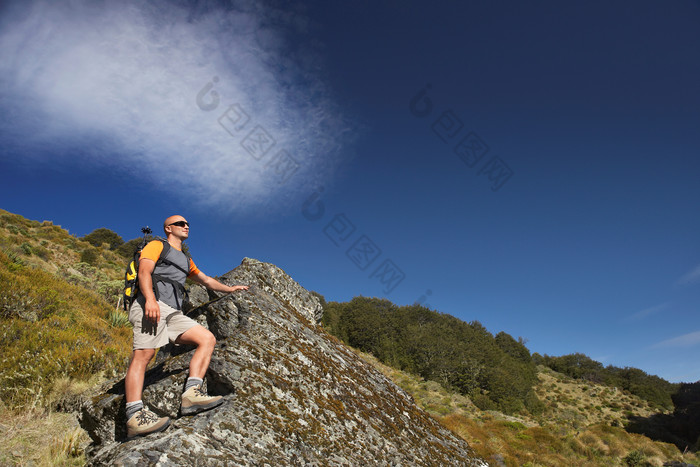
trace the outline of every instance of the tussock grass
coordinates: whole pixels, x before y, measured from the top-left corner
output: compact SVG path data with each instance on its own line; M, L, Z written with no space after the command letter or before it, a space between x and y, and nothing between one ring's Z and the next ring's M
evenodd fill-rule
M17 410L0 409L0 465L77 466L85 465L84 451L89 442L89 438L86 432L79 427L76 418L71 414L50 412L41 408Z
M53 274L95 292L113 306L117 301L123 282L123 276L126 263L124 258L114 251L110 251L107 245L101 248L94 247L87 242L70 235L67 231L49 221L41 222L26 219L21 216L0 209L0 250L11 259L13 263L27 266ZM90 252L90 265L85 262L86 252Z
M70 404L78 395L97 384L104 378L124 371L131 349L131 329L125 324L124 313L114 311L113 297L119 290L124 264L124 259L105 249L93 249L97 254L90 264L80 263L81 252L92 247L50 222L38 223L0 209L0 346L3 350L0 356L0 465L79 466L85 463L84 450L90 438L80 427L74 415L55 411L56 406Z
M108 315L107 320L111 326L118 328L123 327L127 327L131 326L129 319L129 317L127 313L117 309L118 310L111 310Z
M28 407L38 398L51 392L53 383L61 378L68 378L87 381L100 371L116 372L125 368L130 351L131 330L127 327L111 327L106 319L111 307L93 292L71 284L47 272L17 263L0 251L0 347L4 350L0 360L0 399L10 408Z
M371 355L357 351L359 355L374 366L412 396L418 405L432 415L444 426L468 442L476 454L495 466L627 466L628 460L643 459L641 465L661 466L665 463L673 461L700 466L700 457L695 453L682 454L674 444L654 441L642 435L629 433L623 427L626 418L624 413L614 410L614 405L625 406L633 415L646 416L656 413L641 399L609 388L575 380L542 367L537 393L546 406L544 415L534 417L522 412L518 417L504 415L498 412L480 410L466 397L451 392L438 384L384 365Z
M553 420L560 424L575 428L583 427L593 424L600 423L613 424L617 426L623 426L630 416L646 418L660 411L651 407L648 402L624 391L571 378L553 371L540 365L538 376L539 382L535 390L540 399L547 402L545 410L541 416L541 420Z

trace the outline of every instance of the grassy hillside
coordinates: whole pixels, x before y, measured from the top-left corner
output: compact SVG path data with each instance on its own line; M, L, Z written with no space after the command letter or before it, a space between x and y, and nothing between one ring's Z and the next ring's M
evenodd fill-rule
M542 366L538 367L538 382L535 387L536 394L545 402L546 409L538 417L522 416L510 416L494 411L484 411L476 407L469 398L448 389L436 382L426 380L383 364L372 355L359 353L367 360L415 398L416 403L436 418L446 427L466 439L479 455L495 466L662 466L671 463L700 465L700 457L694 452L683 452L673 444L651 440L645 436L628 432L624 427L631 418L652 416L656 413L647 402L632 394L615 391L608 387L571 378Z
M531 460L537 465L616 465L629 455L626 465L645 465L641 457L654 458L653 465L661 458L678 460L679 450L694 452L699 448L700 391L696 385L673 384L635 368L606 367L579 353L558 357L531 355L523 343L502 332L492 336L479 322L465 323L451 316L419 306L398 306L381 299L357 297L348 303L325 302L323 323L327 330L361 352L366 352L395 371L426 382L418 390L440 387L451 393L437 402L430 398L424 401L425 408L441 418L447 426L476 440L482 439L478 429L494 414L505 413L518 418L499 416L498 420L522 425L510 425L523 440L511 440L513 433L489 428L492 440L485 443L481 454L502 456L515 466ZM563 458L553 457L547 461L541 449L549 449L559 454L568 453ZM621 448L607 449L618 438L628 453L620 457ZM451 412L453 404L462 405L456 413ZM633 446L643 447L652 442L640 452L634 452ZM537 462L524 455L536 453ZM406 387L414 395L417 387ZM586 432L583 443L578 436ZM666 443L653 444L652 439Z
M122 369L130 350L128 328L110 326L109 315L113 312L120 289L124 259L106 249L97 248L70 235L65 230L48 222L39 223L2 211L0 215L0 317L2 324L0 342L5 354L0 363L0 397L5 405L11 407L23 407L51 391L53 382L61 378L87 380L99 371L113 372Z
M53 412L53 408L95 382L100 377L112 376L124 372L131 350L131 331L115 312L116 299L120 292L125 259L106 248L95 247L70 235L66 230L49 222L37 222L0 210L0 346L3 350L0 360L0 414L3 420L0 444L0 464L37 462L41 464L72 463L80 453L77 442L81 431L65 415Z

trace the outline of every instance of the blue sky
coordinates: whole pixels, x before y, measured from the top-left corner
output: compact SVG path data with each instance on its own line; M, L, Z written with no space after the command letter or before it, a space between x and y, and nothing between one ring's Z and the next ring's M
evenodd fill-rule
M147 8L136 2L6 2L0 11L0 207L32 219L54 221L79 237L104 226L130 240L143 225L159 226L166 216L178 212L192 222L190 248L199 267L211 276L226 273L247 256L277 264L305 287L342 302L358 295L384 297L400 305L421 302L439 311L526 339L530 351L553 355L581 352L607 365L632 366L673 381L700 381L700 158L700 2L628 1L576 2L313 2L153 2Z

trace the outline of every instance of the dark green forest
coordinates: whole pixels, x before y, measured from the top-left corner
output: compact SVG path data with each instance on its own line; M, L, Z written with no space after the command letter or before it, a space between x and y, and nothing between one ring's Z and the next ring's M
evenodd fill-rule
M533 387L537 380L536 366L528 350L523 344L504 332L493 336L477 321L467 323L449 315L436 312L418 305L408 306L397 306L387 300L374 298L357 297L346 303L331 302L326 304L322 323L329 331L351 346L373 355L386 364L440 383L470 397L477 406L484 410L497 409L507 413L513 413L526 409L533 414L542 411L542 405L534 394Z
M508 413L515 413L525 410L536 416L542 409L542 404L532 390L537 380L537 365L543 365L571 377L619 388L636 395L662 410L674 410L673 398L680 389L680 384L673 384L635 368L606 367L583 354L574 354L558 357L531 355L521 338L517 340L505 332L500 332L494 336L477 321L467 323L456 318L418 305L398 306L385 299L357 297L349 302L324 302L323 324L328 331L352 347L372 354L385 364L440 383L470 397L480 409L495 409Z

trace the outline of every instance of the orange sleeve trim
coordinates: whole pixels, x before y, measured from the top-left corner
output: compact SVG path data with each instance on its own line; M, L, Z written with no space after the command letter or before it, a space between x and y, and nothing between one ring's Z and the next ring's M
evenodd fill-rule
M153 240L146 245L141 252L140 259L146 258L151 260L157 262L163 249L163 243L158 240Z
M200 271L195 264L191 258L190 257L190 262L189 273L188 277L196 276L196 275L200 273Z

